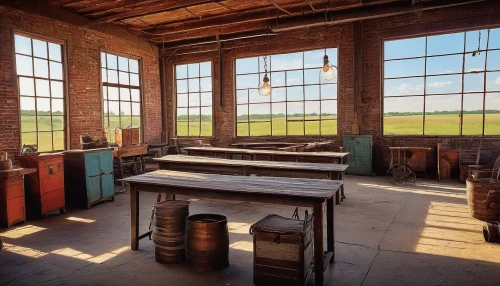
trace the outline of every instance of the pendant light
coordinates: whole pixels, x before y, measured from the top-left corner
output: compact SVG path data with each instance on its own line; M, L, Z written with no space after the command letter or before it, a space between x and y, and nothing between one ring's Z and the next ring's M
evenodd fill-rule
M267 73L267 56L268 55L264 56L264 64L265 74L263 78L262 82L259 86L259 87L258 91L261 96L269 96L271 93L271 87Z
M325 21L324 38L325 54L323 58L323 65L320 71L320 82L325 81L336 81L337 77L337 67L330 62L328 56L326 52L326 38L328 27L328 25L327 12L325 8Z

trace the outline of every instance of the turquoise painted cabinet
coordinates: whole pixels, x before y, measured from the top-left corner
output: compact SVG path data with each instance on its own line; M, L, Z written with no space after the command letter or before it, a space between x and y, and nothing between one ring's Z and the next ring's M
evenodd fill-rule
M343 143L344 151L350 153L347 157L346 164L349 164L349 166L345 173L351 174L362 175L372 175L372 135L343 135Z
M80 150L71 150L64 153L65 175L66 198L68 203L75 205L83 206L89 208L94 204L101 201L110 199L114 201L114 188L113 165L112 148L98 148L100 149Z

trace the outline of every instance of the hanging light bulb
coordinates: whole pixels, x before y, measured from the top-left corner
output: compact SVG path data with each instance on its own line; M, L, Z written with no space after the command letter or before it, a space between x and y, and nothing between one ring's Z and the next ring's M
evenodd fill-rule
M265 74L263 78L262 82L259 86L259 87L258 91L261 96L269 96L271 93L271 86L269 83L269 79L267 73L267 56L264 56L264 64Z
M327 81L336 80L337 76L337 70L336 66L332 65L329 60L327 55L325 53L323 66L320 72L320 79L323 79Z

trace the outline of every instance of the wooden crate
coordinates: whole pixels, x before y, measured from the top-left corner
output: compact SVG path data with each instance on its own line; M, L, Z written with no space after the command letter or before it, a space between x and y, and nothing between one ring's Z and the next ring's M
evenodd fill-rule
M140 131L139 133L139 128L128 128L124 129L119 128L115 129L115 142L118 146L122 147L123 146L135 145L140 143L139 137Z
M252 226L254 249L254 261L253 265L254 269L253 280L255 285L304 285L311 274L311 266L313 259L313 247L312 218L305 221L286 218L276 215L269 215Z

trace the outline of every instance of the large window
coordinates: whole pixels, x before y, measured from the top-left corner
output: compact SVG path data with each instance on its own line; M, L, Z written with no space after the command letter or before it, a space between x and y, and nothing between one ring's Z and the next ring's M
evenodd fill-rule
M16 71L18 82L20 100L21 144L37 144L39 153L65 149L65 131L64 120L65 106L64 102L65 94L64 90L65 82L63 68L62 45L17 34L14 36L15 45Z
M136 59L132 59L107 53L101 53L101 57L103 96L103 121L107 136L108 142L115 142L115 128L141 128L141 95L139 71L139 61Z
M383 126L385 135L500 135L500 29L491 29L391 41L384 42L384 88L383 95L384 120Z
M212 136L212 67L211 62L201 62L192 64L176 65L175 69L176 85L176 103L177 107L176 122L176 136L205 137Z
M320 82L319 72L323 64L324 49L305 52L286 54L272 55L267 58L270 83L272 87L271 96L261 96L258 92L258 87L264 75L264 62L263 57L236 59L236 103L237 125L237 136L276 136L299 135L337 135L337 80ZM326 51L332 64L337 66L337 49L327 49Z

